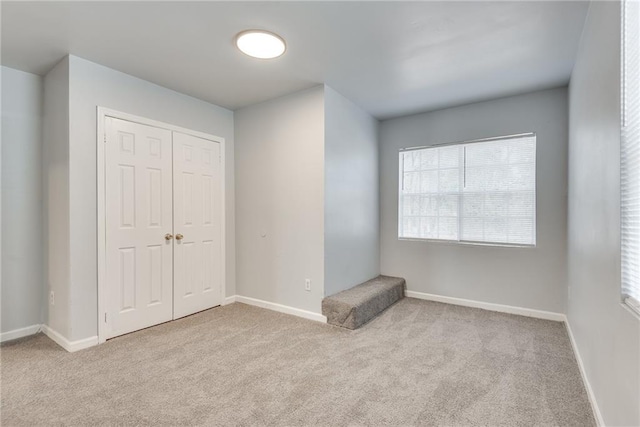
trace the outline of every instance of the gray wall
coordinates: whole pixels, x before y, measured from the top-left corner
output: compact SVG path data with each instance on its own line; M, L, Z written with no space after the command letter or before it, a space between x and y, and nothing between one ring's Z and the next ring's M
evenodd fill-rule
M69 181L69 59L65 58L46 74L44 81L43 167L44 183L43 187L45 258L44 266L45 272L45 284L42 297L43 323L64 336L69 336L70 328L70 264ZM52 290L55 294L55 303L51 306L48 295Z
M41 324L41 302L44 284L43 268L42 197L42 129L43 105L43 82L40 76L2 67L1 72L2 96L1 100L2 124L2 180L2 218L1 243L2 247L1 308L0 333Z
M378 121L347 99L329 87L325 85L324 97L325 107L325 185L324 225L325 239L324 245L325 259L325 295L330 295L358 284L378 275L380 270L379 259L379 222Z
M380 124L381 180L381 269L383 274L406 277L408 290L562 313L566 307L566 197L567 177L567 92L565 88L559 88L384 121ZM537 132L537 248L513 248L464 245L452 243L398 240L398 150L407 147L468 140L524 132Z
M97 276L96 205L97 201L96 184L96 107L100 106L223 137L226 141L226 186L227 220L226 239L227 266L226 289L227 295L235 295L234 196L234 158L233 113L225 109L79 58L70 55L69 60L69 138L68 142L69 158L69 229L70 277L70 324L67 338L73 341L97 335Z
M236 161L237 295L254 298L319 313L324 286L324 204L324 88L320 86L305 91L235 111ZM304 281L311 278L311 291L305 291Z
M606 425L640 425L640 319L621 304L620 257L620 65L620 4L616 2L592 2L588 15L570 85L570 134L569 147L568 280L569 286L568 319L590 383Z

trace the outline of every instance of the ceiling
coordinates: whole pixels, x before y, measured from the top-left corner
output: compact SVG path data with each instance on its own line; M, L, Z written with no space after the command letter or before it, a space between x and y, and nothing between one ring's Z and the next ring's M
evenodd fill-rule
M1 6L2 65L43 75L66 54L72 54L233 110L323 83L327 84L378 118L383 119L563 85L569 81L589 3L577 1L449 2L152 2L4 2ZM241 54L233 45L234 36L242 30L258 28L273 31L285 38L288 48L286 54L275 60L256 60Z

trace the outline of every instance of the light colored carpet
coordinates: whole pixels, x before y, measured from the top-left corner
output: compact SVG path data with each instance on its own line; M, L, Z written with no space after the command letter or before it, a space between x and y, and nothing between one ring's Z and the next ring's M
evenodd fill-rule
M595 424L564 325L559 323L405 298L363 327L352 331L236 303L112 340L106 344L69 355L42 334L5 345L1 348L1 425L310 425L476 425L493 426L564 425L587 426Z

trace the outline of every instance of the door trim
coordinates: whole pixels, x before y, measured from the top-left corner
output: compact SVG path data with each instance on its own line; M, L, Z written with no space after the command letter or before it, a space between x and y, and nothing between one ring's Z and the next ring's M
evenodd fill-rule
M105 319L107 311L106 256L106 221L105 160L106 126L105 122L108 117L177 132L220 143L220 157L221 177L220 181L221 199L221 274L222 278L221 289L221 301L225 302L226 276L226 161L225 139L221 137L180 127L162 122L98 106L96 113L97 132L96 137L97 159L97 234L98 298L98 344L105 343L107 335L107 323Z

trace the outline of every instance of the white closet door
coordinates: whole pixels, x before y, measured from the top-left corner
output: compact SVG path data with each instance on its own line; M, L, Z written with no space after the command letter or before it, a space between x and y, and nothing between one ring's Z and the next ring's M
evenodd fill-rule
M108 117L105 122L107 137L105 155L106 255L106 275L108 292L107 311L107 336L112 337L167 321L172 319L172 307L173 241L164 237L172 234L172 136L170 131Z
M213 307L222 303L221 289L222 285L221 269L222 242L221 235L221 180L220 147L219 143L188 135L174 132L173 136L174 206L174 227L176 238L174 252L174 319Z

